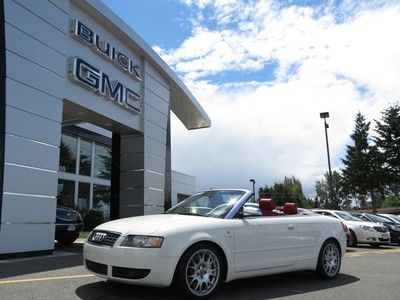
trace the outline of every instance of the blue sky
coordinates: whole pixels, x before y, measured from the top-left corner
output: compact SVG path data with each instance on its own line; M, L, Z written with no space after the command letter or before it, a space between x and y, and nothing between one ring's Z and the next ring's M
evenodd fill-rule
M250 1L240 0L102 0L110 8L139 34L169 65L181 78L208 113L213 123L210 129L188 131L173 115L172 122L172 168L196 176L199 190L211 187L250 188L249 178L256 178L256 186L270 185L286 176L297 176L302 182L306 195L313 197L315 183L327 169L323 124L319 117L321 111L330 111L329 134L333 169L341 169L341 161L352 130L356 113L360 110L369 120L378 119L382 110L400 98L400 43L397 38L400 25L400 1L316 0L254 0Z

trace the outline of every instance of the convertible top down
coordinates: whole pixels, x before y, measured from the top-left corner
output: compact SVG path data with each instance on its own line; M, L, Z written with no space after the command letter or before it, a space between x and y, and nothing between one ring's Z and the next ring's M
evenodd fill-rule
M309 211L299 211L294 203L287 203L279 210L272 199L261 199L258 204L249 202L253 195L250 190L211 190L195 194L169 210L163 214L134 217L110 221L95 228L84 245L84 264L87 269L97 275L110 280L124 283L162 287L168 286L174 281L184 295L197 298L209 297L221 283L241 278L302 270L315 270L323 279L331 279L337 276L340 269L342 256L346 250L346 237L341 221L315 214Z

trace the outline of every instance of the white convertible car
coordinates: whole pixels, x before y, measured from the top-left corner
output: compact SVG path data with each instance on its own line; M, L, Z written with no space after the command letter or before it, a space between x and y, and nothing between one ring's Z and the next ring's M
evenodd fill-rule
M274 202L270 199L261 199L258 207L253 203L247 203L252 197L252 192L245 190L212 190L195 194L163 214L134 217L107 222L95 228L84 245L83 255L85 267L95 274L109 280L132 284L166 287L174 282L184 295L200 299L211 295L221 283L241 278L302 270L315 270L322 278L329 279L335 278L339 273L342 257L346 250L346 236L340 221L315 214L300 213L294 203L286 203L282 210L277 210Z

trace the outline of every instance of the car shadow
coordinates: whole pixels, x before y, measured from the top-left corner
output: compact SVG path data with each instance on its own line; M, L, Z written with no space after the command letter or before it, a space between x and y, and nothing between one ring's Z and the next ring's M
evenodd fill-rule
M56 243L53 254L51 255L38 256L23 258L0 260L0 279L4 278L23 275L40 272L50 271L58 269L73 267L82 265L82 253L83 243L75 243L68 246L60 246Z
M310 292L322 290L350 284L359 281L359 278L346 274L341 274L334 280L322 280L316 277L314 272L299 272L237 280L221 285L219 289L212 299L269 299L305 294ZM106 281L100 281L80 286L75 292L78 297L85 300L94 299L181 299L174 288L153 288L149 287L128 285Z

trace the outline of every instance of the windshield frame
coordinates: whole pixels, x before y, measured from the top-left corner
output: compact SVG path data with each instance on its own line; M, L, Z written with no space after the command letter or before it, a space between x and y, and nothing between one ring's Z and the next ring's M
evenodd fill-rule
M212 190L208 190L196 193L191 196L201 195L201 194L209 192L239 192L243 193L235 202L235 203L232 207L225 215L226 216L219 218L221 219L233 219L242 206L248 201L253 194L251 191L242 189L214 189ZM171 212L169 212L169 211L178 207L184 205L185 201L189 199L191 197L189 197L171 208L167 211L163 213L166 214L175 214ZM198 216L205 217L209 217L218 218L218 217L209 216L203 215L198 215ZM186 215L183 213L179 214L180 213L175 213L180 215ZM194 213L193 216L196 216ZM189 214L187 215L191 215L193 214Z
M356 216L353 215L348 212L342 211L338 211L334 213L342 220L349 221L361 222L365 222L365 221ZM344 215L351 218L350 219L350 220L344 218L343 215Z

